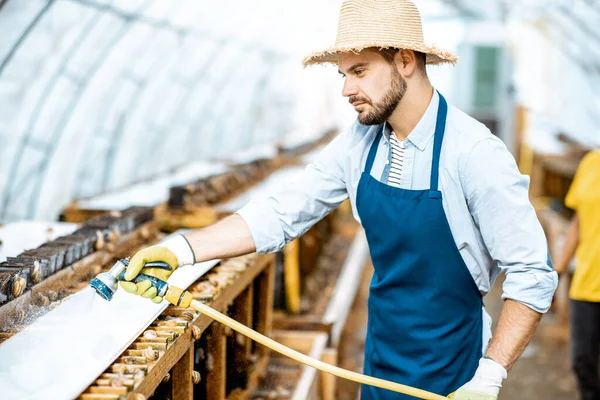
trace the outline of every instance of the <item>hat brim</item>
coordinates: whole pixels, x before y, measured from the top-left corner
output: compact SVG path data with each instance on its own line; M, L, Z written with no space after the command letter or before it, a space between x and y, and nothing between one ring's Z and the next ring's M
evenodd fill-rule
M412 45L408 44L404 45L395 45L376 43L375 42L355 46L343 47L335 46L319 52L315 52L306 57L302 61L304 67L311 65L331 63L329 64L338 64L338 57L340 53L345 53L349 52L358 53L363 50L369 48L376 48L383 49L391 48L406 49L420 52L426 54L426 64L431 65L450 64L455 65L459 58L454 54L450 52L441 50L432 46Z

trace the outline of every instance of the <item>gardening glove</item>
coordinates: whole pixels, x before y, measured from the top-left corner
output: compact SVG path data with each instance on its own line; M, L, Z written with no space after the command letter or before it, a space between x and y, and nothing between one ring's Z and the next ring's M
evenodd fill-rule
M479 366L473 378L455 392L448 396L450 399L459 400L497 400L499 391L502 385L502 380L507 378L507 373L504 367L489 358L481 358L479 362Z
M125 273L125 281L120 282L121 285L127 292L136 294L149 299L156 303L162 302L162 297L157 295L157 290L148 279L138 283L130 282L139 274L149 275L165 281L169 278L173 271L182 266L195 264L195 256L192 247L183 235L178 235L159 244L148 247L137 252L131 259ZM171 267L170 269L156 268L147 268L143 266L147 263L157 261L165 262Z

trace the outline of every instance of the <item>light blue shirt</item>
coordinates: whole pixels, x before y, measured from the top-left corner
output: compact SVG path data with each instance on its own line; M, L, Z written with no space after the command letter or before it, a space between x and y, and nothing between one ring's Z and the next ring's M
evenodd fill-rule
M513 299L542 314L548 310L558 282L558 277L550 262L546 238L528 197L529 177L520 174L514 159L501 140L492 134L485 126L449 104L446 130L440 158L439 185L443 198L443 206L457 247L482 295L487 294L499 273L503 271L507 274L503 286L503 299ZM248 224L258 252L265 253L281 250L286 243L301 235L349 197L355 218L360 221L356 206L356 196L359 180L364 167L369 149L382 126L363 126L356 121L350 128L339 135L323 150L316 161L308 165L300 178L266 198L253 200L237 212ZM431 102L423 116L406 140L401 188L413 190L429 189L433 147L433 137L439 99L438 93L434 92ZM371 173L378 181L387 182L391 160L389 128L384 127L384 138L380 141ZM402 221L398 220L397 227L402 230Z

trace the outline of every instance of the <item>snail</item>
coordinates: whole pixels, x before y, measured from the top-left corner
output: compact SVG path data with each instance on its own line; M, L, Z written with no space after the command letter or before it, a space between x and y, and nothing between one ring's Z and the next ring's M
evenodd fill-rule
M14 279L12 287L12 293L14 297L17 297L21 295L25 289L26 283L25 279L17 275Z
M193 371L193 382L194 384L198 384L201 380L201 376L199 372L197 371Z
M148 330L143 333L144 338L153 339L158 337L156 331L152 330Z
M105 244L104 237L101 231L96 231L97 240L96 241L95 248L98 252L98 250L102 250L104 247L104 242Z
M158 358L157 351L156 351L151 348L147 348L142 351L142 355L149 361L154 361Z

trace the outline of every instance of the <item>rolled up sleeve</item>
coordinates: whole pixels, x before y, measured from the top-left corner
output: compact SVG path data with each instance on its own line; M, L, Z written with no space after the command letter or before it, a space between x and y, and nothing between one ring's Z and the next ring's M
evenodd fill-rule
M254 240L257 252L262 253L268 253L281 250L286 243L300 236L321 219L342 203L348 197L344 177L344 167L348 137L352 133L348 131L339 135L321 152L316 161L308 165L304 171L294 180L288 183L280 190L266 197L253 200L236 212L247 224Z
M520 173L512 156L501 141L496 138L487 138L478 142L471 150L464 165L464 183L467 202L475 222L479 228L488 252L506 276L503 286L503 299L511 299L519 302L540 313L545 313L549 308L558 283L558 275L553 269L544 232L528 197L529 177Z

